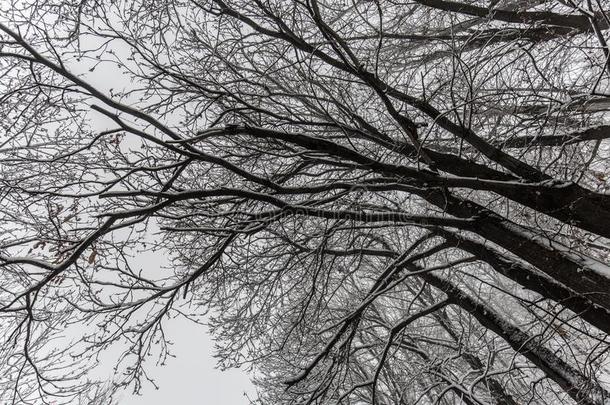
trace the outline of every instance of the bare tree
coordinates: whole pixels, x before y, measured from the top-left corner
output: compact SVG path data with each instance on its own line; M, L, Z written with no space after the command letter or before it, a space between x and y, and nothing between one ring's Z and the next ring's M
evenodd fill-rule
M609 166L610 51L606 39L610 22L607 1L455 1L438 0L270 1L221 0L101 2L25 0L0 9L0 183L1 221L0 248L2 328L0 398L6 403L110 403L115 390L129 386L139 391L152 361L162 363L169 353L164 326L169 317L184 316L198 323L209 309L222 368L249 364L255 371L260 403L417 404L606 404L609 400L608 337L610 330L610 227ZM112 353L116 380L97 382L93 369ZM140 256L165 257L169 265L142 269Z

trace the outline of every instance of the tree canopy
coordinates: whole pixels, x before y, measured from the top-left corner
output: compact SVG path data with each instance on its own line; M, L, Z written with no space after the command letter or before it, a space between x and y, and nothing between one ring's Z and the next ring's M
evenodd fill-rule
M164 327L173 316L209 323L218 342L217 353L221 367L249 366L262 404L607 404L610 399L609 335L610 331L610 142L610 93L609 2L602 0L293 0L135 0L131 1L13 0L0 7L0 403L112 404L114 392L127 386L138 391L152 369L171 353ZM115 380L95 377L96 366L111 357Z

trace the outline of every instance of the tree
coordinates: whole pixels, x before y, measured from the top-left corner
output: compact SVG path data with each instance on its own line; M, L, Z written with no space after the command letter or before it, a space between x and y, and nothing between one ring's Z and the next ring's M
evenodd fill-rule
M601 404L608 402L608 334L610 330L610 198L607 194L610 52L606 40L610 19L603 1L463 1L432 0L320 1L167 0L100 3L83 1L17 2L1 11L0 46L2 136L0 140L2 223L0 265L4 279L0 295L3 333L1 395L3 402L109 403L112 393L125 385L138 389L147 377L148 357L162 362L169 353L163 324L169 317L186 316L198 323L209 308L222 367L249 364L255 372L260 403ZM112 348L117 372L112 384L96 383L92 372L100 356ZM138 257L155 254L165 256L170 264L162 269L139 267Z

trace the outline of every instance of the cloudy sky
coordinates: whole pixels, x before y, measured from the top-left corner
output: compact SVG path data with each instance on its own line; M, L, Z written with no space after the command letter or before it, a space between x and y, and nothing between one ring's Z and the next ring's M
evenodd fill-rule
M175 319L169 322L167 330L170 335L170 339L174 342L173 352L176 357L168 360L166 366L153 369L150 374L156 379L160 389L156 390L151 384L146 386L141 396L135 396L128 392L124 393L119 400L120 405L164 405L169 404L192 405L239 405L248 403L245 392L252 396L254 390L245 372L241 370L232 370L223 372L214 368L216 361L212 356L213 342L205 328L181 319Z

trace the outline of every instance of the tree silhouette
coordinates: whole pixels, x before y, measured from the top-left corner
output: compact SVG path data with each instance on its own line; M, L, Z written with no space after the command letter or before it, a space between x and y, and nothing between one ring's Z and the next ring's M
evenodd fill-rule
M570 403L603 405L608 401L608 334L610 330L610 198L608 194L610 49L606 41L610 18L603 1L509 1L381 0L327 1L236 0L98 2L94 1L17 2L0 10L0 181L1 223L0 248L2 332L0 394L3 403L111 403L113 393L126 386L139 390L152 363L162 363L170 352L163 324L178 315L199 323L209 309L221 367L250 365L259 390L257 402L268 404L545 404ZM116 380L97 382L93 370L111 352ZM160 256L167 265L149 265Z

